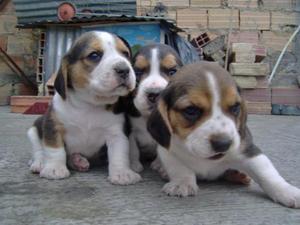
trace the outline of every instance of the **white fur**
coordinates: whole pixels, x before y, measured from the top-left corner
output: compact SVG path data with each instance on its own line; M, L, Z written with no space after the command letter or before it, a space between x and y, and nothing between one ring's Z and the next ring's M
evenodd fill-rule
M103 58L90 75L90 79L87 87L81 88L75 88L75 90L68 90L67 98L64 101L58 93L55 94L52 103L54 112L58 120L63 124L65 133L64 138L66 149L52 149L46 146L42 147L35 128L31 128L28 132L28 136L33 144L34 152L34 161L31 170L35 172L40 172L40 176L52 179L57 179L69 176L69 172L66 168L66 154L80 153L84 157L89 158L96 154L105 143L108 149L109 167L109 174L108 178L111 183L124 185L136 183L141 179L140 175L132 171L129 164L129 145L128 140L123 131L124 118L124 114L115 114L107 110L105 105L115 103L119 96L127 94L129 90L122 88L116 88L118 85L116 78L113 74L113 69L117 63L125 63L130 69L129 77L128 81L129 89L133 89L135 85L135 76L129 61L117 52L114 39L112 35L105 32L95 32L102 44L104 52ZM43 160L41 160L40 153L43 150ZM42 169L38 168L41 163Z
M150 71L146 78L141 81L138 87L137 94L135 98L134 99L134 103L136 107L140 112L143 116L149 116L152 108L149 105L147 99L147 90L155 88L163 90L166 86L167 86L168 82L165 78L161 76L160 71L160 62L158 56L158 50L159 49L155 48L151 50L151 54Z
M196 195L198 188L196 181L197 177L203 179L212 180L217 178L229 169L236 169L244 171L250 175L275 202L278 202L288 207L300 208L300 190L286 182L279 174L270 161L265 155L261 154L250 158L240 152L241 146L241 141L236 126L232 120L222 113L220 106L220 91L213 76L208 73L207 76L208 84L213 97L212 100L213 111L211 117L193 132L183 141L173 134L171 140L169 150L165 149L161 146L158 147L159 156L168 175L170 180L162 189L167 195L182 196ZM211 160L207 158L214 154L208 142L208 136L213 134L221 131L233 139L233 143L224 157L218 160Z

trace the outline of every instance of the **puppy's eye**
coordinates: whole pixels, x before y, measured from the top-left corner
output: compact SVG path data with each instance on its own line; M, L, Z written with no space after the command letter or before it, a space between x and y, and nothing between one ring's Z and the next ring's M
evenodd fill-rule
M194 122L198 120L203 114L203 110L195 106L190 106L188 107L184 109L183 108L182 114L185 118L186 119L189 121Z
M88 60L95 62L99 62L101 59L103 55L103 53L99 52L94 52L90 53L87 57Z
M137 78L138 76L138 78L142 76L144 74L144 70L136 68L134 69L135 73Z
M130 57L129 52L125 51L122 51L122 53L125 57L129 59Z
M241 104L238 102L236 103L232 106L229 107L229 109L230 113L231 113L236 116L238 116L240 112L241 108Z
M174 75L177 71L177 69L175 68L170 69L168 71L168 75L170 76Z

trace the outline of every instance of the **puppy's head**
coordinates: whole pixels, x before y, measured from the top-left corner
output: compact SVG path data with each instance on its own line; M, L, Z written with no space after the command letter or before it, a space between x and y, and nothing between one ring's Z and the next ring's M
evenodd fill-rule
M138 51L133 60L133 64L137 79L138 85L135 95L134 100L134 104L135 106L143 116L149 116L155 104L160 93L167 85L171 76L176 72L178 68L182 66L182 63L178 55L174 49L167 45L161 44L156 44L143 47Z
M135 88L136 80L135 75L130 63L131 52L128 44L124 39L109 33L92 31L94 32L87 32L77 39L71 48L63 58L54 86L56 90L64 100L68 96L68 92L71 92L76 95L82 100L96 105L103 104L108 104L116 102L119 96L123 96L127 94Z
M183 144L189 153L199 157L213 160L220 159L229 152L234 152L239 149L241 138L244 138L246 119L246 111L245 104L239 93L235 83L228 72L215 63L203 62L185 66L176 73L169 85L162 93L156 109L151 114L147 125L149 131L155 140L165 148L169 148L171 141L176 140Z

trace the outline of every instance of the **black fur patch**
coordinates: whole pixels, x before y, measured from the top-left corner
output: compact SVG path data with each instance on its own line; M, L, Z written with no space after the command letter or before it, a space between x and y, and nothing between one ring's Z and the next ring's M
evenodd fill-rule
M66 83L62 70L62 68L60 68L58 72L54 83L54 87L55 89L61 97L65 100L66 98L66 90L65 81Z
M169 149L171 137L171 134L160 113L156 108L151 114L147 122L147 129L148 131L154 139L156 141L162 146Z
M247 157L251 158L256 156L262 153L262 152L259 147L258 147L254 144L253 143L248 146L246 148L244 152Z

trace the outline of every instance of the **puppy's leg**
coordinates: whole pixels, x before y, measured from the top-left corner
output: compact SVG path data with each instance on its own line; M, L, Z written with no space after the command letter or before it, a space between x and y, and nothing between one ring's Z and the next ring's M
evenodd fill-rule
M37 128L34 126L28 130L27 135L32 145L33 154L32 158L29 163L30 167L30 171L34 173L40 173L43 167L43 160L44 162L43 155L43 148L41 144L41 141L38 135Z
M78 153L74 153L69 156L68 157L68 166L74 170L76 170L80 172L85 172L89 170L90 165L88 160L80 154Z
M158 172L160 175L162 179L169 180L168 175L162 164L162 163L158 155L157 156L153 161L152 161L150 166L151 168L152 169Z
M222 177L224 179L227 181L238 184L247 185L249 185L251 183L251 179L248 175L237 170L234 170L230 169L226 171L225 172Z
M130 147L129 151L130 161L130 165L131 169L135 171L136 172L141 172L143 170L143 166L140 161L140 151L137 145L136 140L133 133L131 133L129 137L129 145Z
M198 186L197 186L195 173L180 162L176 157L166 150L161 148L162 147L158 147L158 153L161 160L166 170L170 180L167 184L165 184L162 190L162 191L171 196L174 196L183 197L196 195L198 191Z
M141 180L141 176L130 169L129 154L129 142L126 136L121 132L118 133L109 135L107 138L108 155L109 165L109 174L108 179L112 184L127 185L136 183L140 181Z
M300 189L297 188L285 181L274 167L269 158L263 154L259 154L252 157L246 159L241 163L241 167L259 184L268 196L276 202L280 203L285 206L295 208L300 208Z

